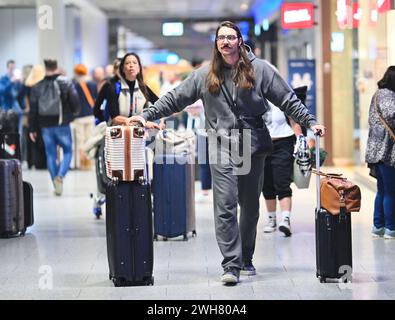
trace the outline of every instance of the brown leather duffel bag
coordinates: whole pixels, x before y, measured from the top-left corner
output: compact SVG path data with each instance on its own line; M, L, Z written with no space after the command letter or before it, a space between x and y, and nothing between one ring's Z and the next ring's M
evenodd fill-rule
M359 212L361 205L361 192L359 186L353 183L349 180L337 174L325 174L321 172L319 174L325 177L320 181L320 188L321 206L329 212L334 215L340 214L340 208L344 206L346 213L355 212Z

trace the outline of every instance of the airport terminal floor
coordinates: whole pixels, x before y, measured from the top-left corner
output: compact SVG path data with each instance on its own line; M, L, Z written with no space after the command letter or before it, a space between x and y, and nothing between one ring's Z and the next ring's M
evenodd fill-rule
M287 239L279 231L269 234L263 234L263 226L266 222L263 197L261 201L262 207L254 259L257 275L250 277L241 276L239 285L232 287L223 286L219 279L222 272L220 264L222 258L215 240L212 199L196 203L196 226L197 236L186 241L181 238L154 242L154 286L116 288L108 278L108 266L106 248L105 216L97 221L92 212L92 201L88 195L96 188L95 171L70 171L64 182L64 194L60 197L55 197L47 171L27 170L22 173L25 180L30 181L34 188L34 201L35 223L22 238L0 239L0 299L23 299L90 300L97 299L184 300L322 300L373 299L382 300L395 299L395 240L373 239L370 233L372 222L372 211L374 192L361 185L362 195L362 210L352 215L353 267L352 283L320 283L315 276L315 237L314 228L315 182L312 178L309 190L294 190L292 220L293 235ZM200 184L196 183L196 192L200 193Z

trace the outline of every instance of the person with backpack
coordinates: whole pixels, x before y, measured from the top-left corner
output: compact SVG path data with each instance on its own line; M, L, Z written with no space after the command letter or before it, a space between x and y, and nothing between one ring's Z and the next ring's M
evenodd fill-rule
M56 196L60 196L63 191L63 181L70 167L70 163L72 158L72 138L70 124L74 117L80 113L80 103L78 94L72 82L65 77L59 74L56 60L48 59L44 60L45 70L45 78L32 87L30 97L29 128L29 135L32 141L36 142L37 132L40 127L44 142L48 169L53 182ZM61 147L63 152L63 159L58 161L57 145Z

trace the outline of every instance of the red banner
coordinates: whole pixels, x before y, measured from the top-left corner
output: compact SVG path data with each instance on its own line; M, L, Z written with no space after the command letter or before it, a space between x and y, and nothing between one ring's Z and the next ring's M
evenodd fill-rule
M384 13L392 9L393 9L393 5L392 0L377 0L377 5L379 14L380 13Z
M312 28L314 25L314 5L311 3L286 3L281 6L282 26L283 29L297 29Z
M359 3L355 2L352 5L352 14L353 28L358 28L362 17L362 10L359 5Z

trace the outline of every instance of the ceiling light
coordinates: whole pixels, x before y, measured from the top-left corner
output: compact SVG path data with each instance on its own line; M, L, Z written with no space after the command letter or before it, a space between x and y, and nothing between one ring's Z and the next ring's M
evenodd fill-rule
M247 3L243 3L240 5L240 9L243 11L247 11L249 7Z

